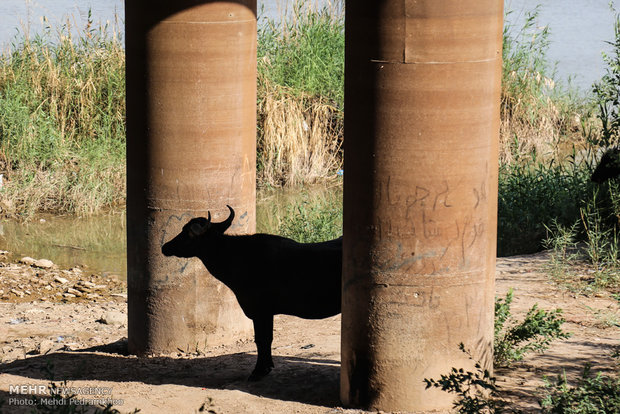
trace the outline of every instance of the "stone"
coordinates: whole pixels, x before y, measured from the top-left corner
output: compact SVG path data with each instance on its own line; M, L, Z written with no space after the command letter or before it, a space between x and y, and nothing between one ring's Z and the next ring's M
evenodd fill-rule
M11 290L10 288L10 292L21 298L25 297L24 296L24 293L16 289L12 288Z
M59 276L55 276L53 280L61 284L65 284L69 282L68 280Z
M52 267L54 265L52 261L47 259L39 259L34 262L34 266L41 268L48 269Z
M73 288L68 288L65 292L73 295L77 297L78 296L82 296L82 292L79 291Z
M37 346L37 350L38 354L44 355L53 350L54 346L54 342L48 339L41 341L39 345Z
M35 259L27 256L20 259L20 263L25 264L31 266L35 263Z
M75 288L76 289L83 293L89 293L93 290L91 288L84 286L80 284L78 284L74 286Z
M127 294L125 293L113 293L109 295L112 297L117 297L127 299Z
M109 325L116 325L118 326L127 324L127 317L124 313L116 311L108 311L100 318L100 322Z

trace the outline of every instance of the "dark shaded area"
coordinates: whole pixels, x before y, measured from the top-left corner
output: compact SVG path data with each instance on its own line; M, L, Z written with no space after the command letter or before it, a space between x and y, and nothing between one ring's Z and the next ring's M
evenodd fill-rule
M127 344L125 339L114 343L73 352L61 352L19 360L0 366L0 373L17 375L39 380L50 380L49 372L53 373L54 382L82 380L123 382L133 381L153 385L171 384L191 387L238 390L266 398L293 401L320 406L329 407L339 406L339 379L340 363L333 360L274 356L275 368L273 372L259 382L248 382L247 377L254 365L256 356L248 353L240 353L208 357L181 358L159 357L143 358L127 357ZM8 393L0 391L0 399L8 400ZM118 354L101 354L115 350ZM317 382L323 385L317 387Z
M601 159L591 176L591 181L597 183L602 183L610 179L617 178L620 174L620 149L616 148L611 148L606 151L601 158Z
M535 253L544 249L544 241L550 235L546 227L554 228L554 222L566 228L581 220L581 209L592 200L596 185L590 182L590 169L575 165L559 165L538 163L522 165L500 165L499 177L498 212L498 256L502 257L523 254ZM610 198L601 192L598 198L599 203Z

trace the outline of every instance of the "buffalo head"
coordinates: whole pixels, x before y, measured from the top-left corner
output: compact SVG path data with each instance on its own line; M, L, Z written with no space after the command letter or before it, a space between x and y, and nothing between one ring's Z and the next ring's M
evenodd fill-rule
M197 256L199 252L204 250L204 245L208 238L217 235L223 234L231 225L235 215L233 208L227 205L230 212L229 217L221 223L212 223L210 211L207 218L201 217L191 219L183 228L181 232L175 237L162 246L162 253L166 256L174 256L187 258Z

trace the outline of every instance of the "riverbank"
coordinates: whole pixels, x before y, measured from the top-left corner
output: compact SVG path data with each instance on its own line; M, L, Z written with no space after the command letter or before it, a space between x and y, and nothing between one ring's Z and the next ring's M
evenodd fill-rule
M106 294L90 299L58 296L53 290L47 295L26 303L16 296L0 301L0 400L4 400L4 409L15 395L10 393L11 386L27 384L48 387L52 375L55 384L82 390L106 390L100 397L116 400L114 407L124 413L138 408L147 413L195 412L203 405L217 413L241 413L360 414L369 412L342 408L339 402L340 316L314 321L285 316L276 316L274 338L274 371L261 382L251 383L245 381L255 362L255 346L250 338L240 338L236 344L206 349L194 354L180 352L148 358L138 358L127 354L126 300L122 295ZM543 376L566 375L570 382L578 377L586 363L590 363L593 371L613 372L615 363L611 355L620 341L620 329L609 322L620 318L619 303L604 292L589 296L575 294L549 281L545 270L549 263L548 253L497 260L496 296L504 296L510 287L514 289L513 315L520 319L535 302L542 309L563 308L566 321L564 328L574 335L568 340L553 342L545 354L531 354L511 368L496 370L501 396L510 402L509 407L530 412L540 412L537 400L543 393ZM8 270L18 265L25 273L35 272L47 280L72 269L43 269L24 264L4 262L0 256L0 278L7 278ZM31 412L32 407L11 405L10 413ZM81 279L97 284L106 283L92 274ZM80 390L77 400L94 399L93 395ZM32 393L17 396L22 400L33 397Z
M62 302L96 302L118 298L126 298L126 283L118 276L93 273L81 267L75 267L68 269L61 269L49 259L36 259L29 257L23 257L17 261L7 261L8 252L0 250L0 301L7 301L13 303L26 303L36 301L53 303Z

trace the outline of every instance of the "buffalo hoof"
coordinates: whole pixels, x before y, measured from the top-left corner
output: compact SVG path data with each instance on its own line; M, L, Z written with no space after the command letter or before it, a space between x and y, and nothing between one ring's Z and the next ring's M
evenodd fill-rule
M271 372L272 368L268 366L264 366L266 367L256 367L250 376L249 375L248 381L253 382L259 381Z

